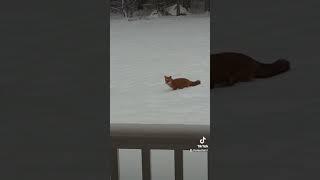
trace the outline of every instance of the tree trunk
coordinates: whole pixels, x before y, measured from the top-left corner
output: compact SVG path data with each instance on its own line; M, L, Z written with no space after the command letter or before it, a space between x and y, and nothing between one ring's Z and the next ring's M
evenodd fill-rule
M177 16L180 16L180 0L177 0L177 4L176 9L177 7L177 14L176 12Z

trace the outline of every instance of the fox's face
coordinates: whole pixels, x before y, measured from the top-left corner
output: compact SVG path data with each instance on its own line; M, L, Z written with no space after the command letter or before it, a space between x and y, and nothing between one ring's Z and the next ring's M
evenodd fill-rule
M171 82L172 80L172 76L164 76L165 80L166 85L167 84Z

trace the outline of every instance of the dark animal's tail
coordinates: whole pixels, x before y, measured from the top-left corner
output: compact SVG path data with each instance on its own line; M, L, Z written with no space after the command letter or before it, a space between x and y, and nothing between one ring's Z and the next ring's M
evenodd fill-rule
M282 59L280 59L276 61L275 62L270 64L258 63L258 68L255 77L258 78L266 78L274 76L287 71L290 69L290 65L289 61Z
M200 84L201 83L200 80L196 80L198 81L191 82L191 86L195 86Z

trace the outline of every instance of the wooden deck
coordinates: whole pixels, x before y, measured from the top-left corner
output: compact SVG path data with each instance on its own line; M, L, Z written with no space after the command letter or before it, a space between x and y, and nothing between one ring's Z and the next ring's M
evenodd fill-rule
M210 125L185 125L163 124L111 124L111 133L113 153L112 168L112 173L111 180L119 180L118 149L141 149L142 165L142 170L143 180L151 180L151 172L150 149L161 149L174 150L175 170L175 180L183 180L183 150L197 149L201 139L205 137L207 141L209 141L210 135Z

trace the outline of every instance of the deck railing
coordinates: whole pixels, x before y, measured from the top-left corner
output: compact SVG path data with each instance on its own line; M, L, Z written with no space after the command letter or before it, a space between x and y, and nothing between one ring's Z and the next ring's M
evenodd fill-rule
M200 139L204 140L204 136L208 142L209 141L210 133L210 127L206 125L175 125L167 124L163 125L157 124L111 124L112 152L113 159L112 162L112 171L111 180L119 180L119 149L141 149L142 167L142 180L151 180L151 166L150 153L151 149L155 149L174 150L174 154L175 180L183 180L183 150L198 149L200 144L200 149L208 144L203 141L200 143ZM201 144L205 144L202 147Z

